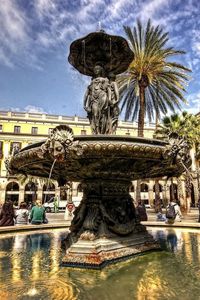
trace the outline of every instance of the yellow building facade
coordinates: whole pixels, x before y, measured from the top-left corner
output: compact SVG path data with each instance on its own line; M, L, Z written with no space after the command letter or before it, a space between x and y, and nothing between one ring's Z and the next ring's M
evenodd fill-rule
M34 178L23 181L13 176L9 176L7 172L6 165L7 160L16 148L20 149L26 146L46 139L53 128L61 124L65 124L71 127L75 135L90 135L91 131L88 119L75 116L71 117L46 114L4 111L0 111L0 202L3 203L6 198L10 198L19 205L20 202L25 201L28 203L33 202L37 199L41 199L45 202L55 195L62 199L66 199L69 195L69 188L65 187L58 187L56 182L51 183L51 185L44 181L38 180ZM154 187L154 181L150 179L141 181L141 198L146 205L152 206L155 198ZM116 134L119 135L124 135L137 136L137 123L119 121L118 128ZM160 180L160 195L164 202L168 202L170 195L170 183L165 180ZM82 190L80 184L77 182L73 182L71 186L72 199L77 203L79 202L82 196ZM146 124L144 131L144 137L152 138L155 131L155 124ZM196 185L192 189L192 204L196 205L197 201L198 191ZM136 197L136 182L133 182L130 192L134 200ZM175 183L177 197L178 199L178 190ZM184 189L184 183L182 182L183 187Z

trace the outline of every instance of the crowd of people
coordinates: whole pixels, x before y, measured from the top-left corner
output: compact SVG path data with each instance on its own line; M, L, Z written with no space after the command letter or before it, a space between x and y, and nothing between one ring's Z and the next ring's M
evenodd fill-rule
M179 204L178 203L173 201L174 200L170 200L169 204L167 205L165 214L163 214L160 210L157 214L156 219L158 221L163 221L169 224L173 224L175 222L181 222L182 216L182 215ZM148 217L145 205L144 204L142 201L138 201L138 203L136 207L136 212L141 222L142 221L147 221L148 219Z
M5 201L0 209L0 226L12 226L16 225L16 226L29 224L38 225L45 223L49 223L46 216L45 209L42 204L42 200L37 200L35 201L35 205L33 205L33 207L28 206L26 202L21 202L19 206L19 208L14 208L13 201L9 200Z
M12 200L7 199L0 208L0 226L12 226L17 225L15 226L31 224L36 225L44 224L48 223L48 218L47 220L45 209L42 204L42 200L36 200L34 205L29 205L25 202L20 203L19 207L15 207ZM156 218L157 221L163 221L169 224L173 224L175 222L181 222L182 214L178 203L171 200L169 204L167 205L165 213L159 212L157 213ZM136 213L140 221L148 221L148 217L145 205L141 200L136 206ZM54 207L54 213L58 212L58 202L55 196Z

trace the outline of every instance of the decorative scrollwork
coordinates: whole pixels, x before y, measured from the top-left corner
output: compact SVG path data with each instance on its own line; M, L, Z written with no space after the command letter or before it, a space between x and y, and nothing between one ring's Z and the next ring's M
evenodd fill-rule
M174 133L169 136L169 145L166 146L166 149L163 155L164 158L166 159L170 158L171 159L173 164L183 164L185 167L191 163L191 159L189 151L189 145L185 139L178 136L179 135Z

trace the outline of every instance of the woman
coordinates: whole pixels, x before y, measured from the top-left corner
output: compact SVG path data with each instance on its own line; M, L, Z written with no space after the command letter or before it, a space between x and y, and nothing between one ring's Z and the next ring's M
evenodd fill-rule
M16 211L15 215L16 219L16 223L14 224L19 225L24 225L28 224L28 220L29 212L27 208L27 204L24 202L23 201L20 205L19 209Z
M136 208L136 211L140 219L140 221L147 221L148 219L148 218L146 210L144 203L141 202L143 201L138 201L138 204Z
M13 202L10 200L6 200L3 205L0 213L0 226L12 226L14 225L15 211L14 213Z
M31 224L38 225L42 224L46 218L45 214L45 210L43 206L42 207L42 202L40 200L36 200L36 205L31 209L30 220L31 220Z

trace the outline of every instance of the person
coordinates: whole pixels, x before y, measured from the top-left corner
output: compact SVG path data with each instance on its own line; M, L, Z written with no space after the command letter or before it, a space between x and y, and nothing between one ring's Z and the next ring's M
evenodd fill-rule
M147 213L146 210L144 203L141 202L143 201L138 201L138 205L136 207L136 211L140 219L140 221L147 221L148 219Z
M2 206L2 208L0 214L0 226L13 226L14 224L15 212L13 206L13 202L10 200L6 200Z
M163 212L158 212L157 215L157 219L155 220L160 221L166 221L166 218L164 214L161 213Z
M28 220L29 212L27 208L27 204L25 202L21 202L23 203L20 203L19 209L16 211L15 216L15 225L26 225L28 224Z
M31 224L38 225L42 224L46 218L45 210L43 206L42 207L42 203L41 200L36 200L36 205L32 207L30 215L30 218Z
M56 195L54 198L54 213L57 213L58 211L58 198Z
M173 224L175 221L180 222L181 222L182 214L180 208L180 206L175 202L171 199L170 198L170 203L167 205L166 210L166 223ZM168 214L168 212L171 207L174 209L174 216L169 217Z

